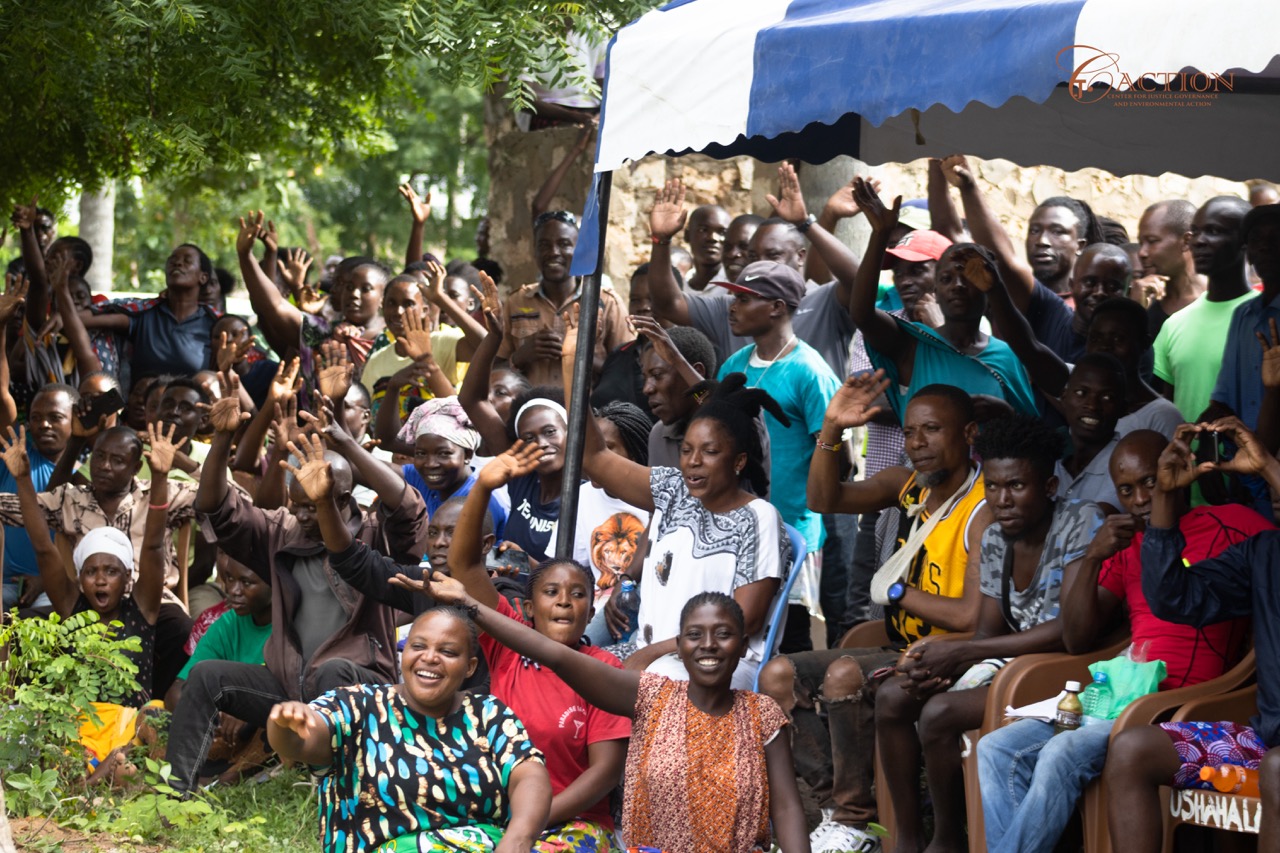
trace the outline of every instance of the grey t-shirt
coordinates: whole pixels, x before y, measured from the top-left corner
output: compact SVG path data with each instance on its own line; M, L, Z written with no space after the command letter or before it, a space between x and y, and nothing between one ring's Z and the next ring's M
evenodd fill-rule
M1019 591L1009 584L1009 611L1016 625L1011 626L1020 632L1057 617L1060 609L1060 595L1065 567L1082 557L1104 518L1102 511L1091 501L1058 500L1054 507L1052 520L1035 573L1025 588ZM992 524L984 533L980 548L980 590L982 595L999 600L1003 595L1003 581L1006 557L1010 555L1009 542L997 524Z
M1056 464L1055 473L1059 480L1058 495L1059 500L1076 500L1107 504L1118 509L1120 505L1109 470L1109 460L1121 436L1117 433L1108 445L1099 452L1084 468L1078 476L1073 477L1060 461Z
M318 648L341 629L349 619L349 615L330 587L325 571L325 553L312 556L298 557L293 564L292 573L299 586L300 602L293 624L299 636L303 661L309 662Z
M841 380L849 375L850 347L855 328L846 306L840 305L836 297L837 284L833 282L815 287L803 297L793 317L794 333L818 352ZM686 301L692 325L708 337L715 347L721 363L741 348L752 343L751 339L733 335L729 327L729 306L733 296L716 286L701 294L686 294Z

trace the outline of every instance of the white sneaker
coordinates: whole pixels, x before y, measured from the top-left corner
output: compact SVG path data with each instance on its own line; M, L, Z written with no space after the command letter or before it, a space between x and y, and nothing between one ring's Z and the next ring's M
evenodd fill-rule
M833 821L825 821L812 832L810 840L811 853L876 853L880 848L880 841L875 835L860 829Z

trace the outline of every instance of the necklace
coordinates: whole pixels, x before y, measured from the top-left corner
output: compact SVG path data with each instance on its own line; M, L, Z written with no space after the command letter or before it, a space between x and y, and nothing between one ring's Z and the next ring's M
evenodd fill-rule
M797 342L797 337L793 333L773 359L768 360L761 358L758 354L758 344L754 344L751 356L752 359L765 363L765 369L755 381L747 387L760 387L765 377L775 364L783 358Z

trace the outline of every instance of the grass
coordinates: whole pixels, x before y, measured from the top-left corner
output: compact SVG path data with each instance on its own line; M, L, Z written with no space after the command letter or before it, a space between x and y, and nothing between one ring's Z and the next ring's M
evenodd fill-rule
M14 837L20 851L66 850L70 853L125 850L140 853L163 850L178 853L209 853L225 851L258 851L315 848L319 834L315 790L305 771L296 768L281 770L260 782L246 781L233 786L215 787L184 803L146 789L80 798L46 818L14 820Z

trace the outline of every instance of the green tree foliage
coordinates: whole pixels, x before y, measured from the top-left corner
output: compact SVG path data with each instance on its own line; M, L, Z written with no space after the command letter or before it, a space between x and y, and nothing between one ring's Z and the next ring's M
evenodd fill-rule
M385 149L384 130L421 57L429 58L440 84L483 90L509 79L514 103L527 103L530 96L519 75L548 57L559 66L568 56L563 36L570 28L602 34L654 6L652 0L594 0L590 3L543 0L44 0L37 4L0 0L0 114L5 116L6 132L0 136L0 199L24 199L37 192L52 207L82 186L94 186L107 179L192 177L213 169L246 168L256 157L298 162L324 162L343 153Z

